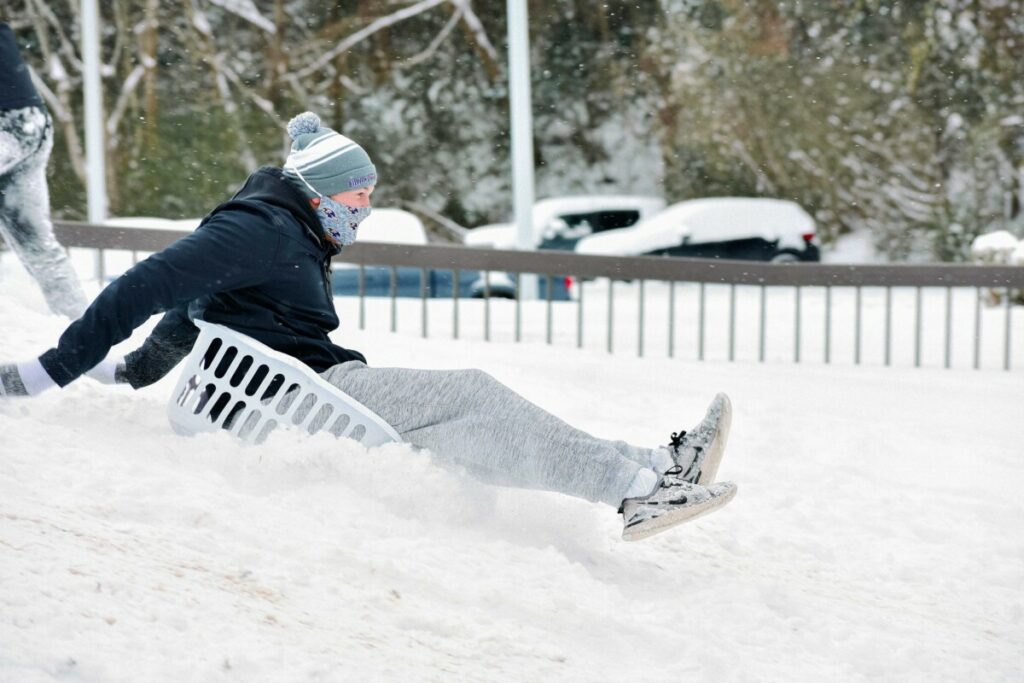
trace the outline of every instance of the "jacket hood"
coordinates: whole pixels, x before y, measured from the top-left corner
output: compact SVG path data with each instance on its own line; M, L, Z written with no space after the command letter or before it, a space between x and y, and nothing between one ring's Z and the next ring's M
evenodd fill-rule
M309 235L323 248L335 251L333 247L324 239L319 219L305 196L285 177L281 168L270 166L265 166L258 169L250 175L243 186L234 196L231 201L257 201L285 209L298 219L306 229Z

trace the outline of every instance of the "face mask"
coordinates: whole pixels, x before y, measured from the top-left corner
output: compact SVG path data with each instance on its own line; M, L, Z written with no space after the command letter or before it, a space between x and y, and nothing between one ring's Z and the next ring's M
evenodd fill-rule
M356 239L356 230L359 224L369 216L371 211L371 207L356 208L337 202L330 197L321 195L319 205L316 210L318 217L325 232L335 241L343 246L351 245Z

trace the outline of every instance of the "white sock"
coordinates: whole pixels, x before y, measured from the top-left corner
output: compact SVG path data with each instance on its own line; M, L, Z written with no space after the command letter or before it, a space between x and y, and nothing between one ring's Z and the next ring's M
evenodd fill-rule
M645 497L653 492L659 481L659 476L655 471L645 468L641 468L637 473L624 495L624 499L641 497Z
M17 369L27 393L30 396L37 395L48 389L53 388L58 386L55 382L48 374L38 359L17 364Z
M119 360L115 360L105 359L98 364L86 373L86 376L105 384L116 384L116 376Z

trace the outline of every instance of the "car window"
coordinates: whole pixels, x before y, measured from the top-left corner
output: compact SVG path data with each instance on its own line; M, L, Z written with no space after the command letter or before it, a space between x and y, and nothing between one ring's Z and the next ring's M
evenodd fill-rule
M634 224L640 219L640 212L636 210L606 210L601 211L563 215L561 217L573 232L584 232L588 234L626 227ZM589 227L590 231L585 231L585 227Z

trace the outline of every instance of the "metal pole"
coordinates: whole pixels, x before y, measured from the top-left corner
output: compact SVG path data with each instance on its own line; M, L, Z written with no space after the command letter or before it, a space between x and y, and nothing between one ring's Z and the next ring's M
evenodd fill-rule
M96 0L81 0L82 22L81 26L82 40L85 140L87 169L87 210L89 222L95 224L104 223L108 214L108 203L105 174L105 143L103 125L103 109L99 28L99 14ZM96 270L99 280L103 279L102 253L96 252Z
M766 334L766 287L761 284L760 291L760 308L759 331L759 362L765 362Z
M674 357L674 339L675 317L675 281L669 281L669 305L668 328L668 357Z
M859 365L861 361L862 321L862 288L858 285L855 290L855 335L854 356L855 364Z
M396 332L397 328L397 267L393 266L390 269L390 286L391 308L391 332Z
M728 358L730 362L735 361L735 350L736 304L736 284L730 284L729 315L729 329L728 352Z
M952 288L947 286L946 291L945 331L944 360L944 365L946 369L951 368L952 325Z
M520 342L522 329L521 326L521 290L520 286L522 277L522 273L515 273L514 290L514 297L515 337L515 342Z
M453 272L453 285L452 290L453 302L453 339L458 339L459 333L459 303L461 272L456 268Z
M973 360L973 366L977 371L980 367L981 322L982 324L981 311L981 298L982 296L981 287L976 288L975 305L974 337Z
M1011 289L1007 287L1005 306L1005 326L1004 349L1004 370L1010 370L1011 366L1011 340L1012 318L1012 312Z
M884 362L885 366L891 365L891 338L892 316L892 287L886 287L885 308L885 318L884 353Z
M643 357L644 345L644 289L645 281L641 279L639 283L638 295L639 299L638 304L638 357Z
M546 343L550 345L553 339L553 285L554 281L552 275L548 274L546 277Z
M490 294L489 271L484 271L484 337L485 341L490 341Z
M699 286L698 326L698 360L704 360L705 320L705 283L701 282Z
M922 287L916 287L915 302L915 367L921 367L921 348L922 326Z
M831 359L831 324L832 302L832 290L831 286L825 286L825 293L826 297L825 301L824 358L826 364L830 363Z
M613 287L614 281L609 277L608 286L608 312L607 335L607 349L608 353L612 353L613 349Z
M365 329L366 308L365 301L365 268L364 264L359 264L358 271L359 310L359 329Z
M420 292L421 296L421 334L422 338L427 338L428 334L428 314L427 293L428 287L427 282L428 272L426 268L421 268L421 288Z
M583 280L582 278L577 278L579 297L578 299L577 320L577 347L582 349L583 343L583 332L584 318L583 299L584 295Z
M533 250L536 246L533 225L532 212L534 201L534 171L531 91L527 0L507 0L510 118L513 194L513 204L517 234L517 247L524 250ZM537 298L537 277L532 275L526 275L520 285L520 295L531 300Z
M795 318L794 341L794 362L799 363L801 355L801 289L798 285L795 290Z

